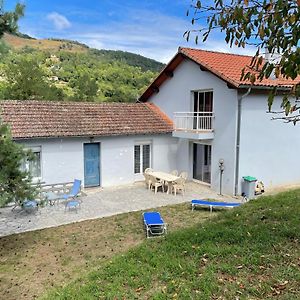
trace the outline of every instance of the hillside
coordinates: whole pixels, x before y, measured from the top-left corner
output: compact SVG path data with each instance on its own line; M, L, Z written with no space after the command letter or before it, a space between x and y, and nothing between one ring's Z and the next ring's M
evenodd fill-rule
M134 102L157 75L164 65L154 60L132 53L120 51L94 49L78 42L61 39L35 39L23 34L19 33L15 35L5 34L3 38L4 43L0 43L0 98L22 100L30 99L45 100L60 100L95 101Z
M10 47L16 50L20 50L26 47L28 48L32 48L36 50L58 51L62 50L70 52L87 52L89 48L87 46L79 44L69 41L58 40L42 39L24 38L19 36L5 33L3 39Z
M35 39L30 37L30 36L19 33L14 35L5 33L3 40L12 48L16 50L20 50L26 48L31 48L36 50L49 51L64 51L74 53L86 53L90 52L99 56L102 60L111 61L118 61L123 62L131 66L140 67L144 71L148 71L159 72L163 68L164 64L149 58L136 54L128 52L123 51L105 50L100 50L91 48L84 44L76 41L67 40L63 39Z
M156 72L160 72L164 66L165 65L152 59L146 58L143 56L136 54L128 52L122 51L107 50L101 49L103 50L91 49L92 52L106 60L119 61L123 62L131 66L136 66L140 67L144 71L150 70Z

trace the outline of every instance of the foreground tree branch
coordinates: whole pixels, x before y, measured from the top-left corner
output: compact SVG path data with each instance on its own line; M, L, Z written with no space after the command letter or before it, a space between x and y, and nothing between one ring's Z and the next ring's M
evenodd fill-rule
M256 47L257 51L249 66L245 66L240 78L249 81L253 84L258 81L272 77L294 81L294 85L288 93L282 97L281 107L285 114L282 118L295 123L299 121L299 117L295 116L294 112L299 109L299 103L294 101L300 97L300 49L298 45L300 37L300 0L216 0L212 1L193 1L187 15L191 17L191 23L198 28L187 31L183 35L189 40L193 36L197 44L200 38L204 43L213 31L219 31L223 33L225 41L230 47L235 46L244 48L248 45L252 45ZM277 94L276 88L270 94L268 98L269 112L271 110L274 99ZM270 59L264 61L263 57L266 53L269 54ZM290 115L289 119L285 118Z
M14 11L9 12L5 11L4 10L4 1L0 0L0 38L2 38L3 34L6 32L10 33L14 33L17 32L18 28L18 20L22 17L24 16L25 5L18 3L16 5Z

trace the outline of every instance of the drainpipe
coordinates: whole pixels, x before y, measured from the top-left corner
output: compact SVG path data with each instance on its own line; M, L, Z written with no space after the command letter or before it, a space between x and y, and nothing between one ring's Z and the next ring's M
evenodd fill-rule
M242 99L246 97L250 94L251 90L251 87L249 87L246 93L240 96L238 96L238 104L237 123L237 129L236 136L237 134L236 142L236 146L235 169L235 195L236 197L238 193L239 173L239 166L240 146L240 137L241 125L242 105Z

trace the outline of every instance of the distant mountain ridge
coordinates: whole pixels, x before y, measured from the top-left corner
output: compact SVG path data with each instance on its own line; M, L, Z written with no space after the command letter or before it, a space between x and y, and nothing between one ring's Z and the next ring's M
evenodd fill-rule
M24 48L31 48L36 50L47 51L63 51L75 53L83 53L90 52L100 57L104 60L109 61L120 61L134 67L140 67L144 71L148 71L159 72L164 66L164 64L153 59L148 58L141 55L129 52L117 50L94 49L80 42L71 40L55 38L43 39L36 39L26 34L21 33L11 34L6 33L2 39L12 48L16 50L20 50Z

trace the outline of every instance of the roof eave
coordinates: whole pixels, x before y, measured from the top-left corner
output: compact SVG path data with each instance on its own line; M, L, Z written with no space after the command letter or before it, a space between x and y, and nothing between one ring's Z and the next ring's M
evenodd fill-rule
M162 78L164 74L171 70L173 72L177 67L184 59L188 59L193 62L200 66L202 71L208 71L223 81L226 82L229 87L235 89L248 89L250 86L254 90L271 90L275 88L279 91L289 91L293 88L290 86L275 86L262 85L242 84L230 78L219 72L205 63L204 62L200 62L195 59L190 55L184 52L184 50L179 47L179 49L177 53L165 67L157 77L148 87L138 100L142 102L146 102L155 92L159 92L159 87L168 77ZM172 66L177 59L178 63L172 69Z
M179 52L176 53L176 54L170 61L163 69L150 85L147 88L144 92L139 98L138 101L142 102L146 102L154 93L159 91L159 86L167 79L172 77L172 75L171 75L176 68L183 60L183 54Z
M259 85L243 84L238 86L238 89L248 89L250 86L254 91L255 89L260 90L273 90L275 87L277 91L289 91L293 88L292 87L284 86L271 86Z
M197 60L193 59L193 57L188 55L184 53L181 53L184 57L192 61L201 67L201 69L203 69L210 72L219 78L232 86L232 87L237 88L239 87L239 84L235 81L229 78L216 70L212 68L208 65L202 62L203 63L198 62Z
M42 136L22 137L16 137L12 136L13 141L24 140L43 139L53 139L72 138L88 138L93 137L93 138L97 137L101 138L106 137L117 137L124 136L143 135L153 135L168 134L172 133L173 130L169 129L171 130L166 130L155 132L150 132L152 131L147 132L133 133L128 133L108 134L102 134L104 135L98 134L82 135L78 135L52 136Z

